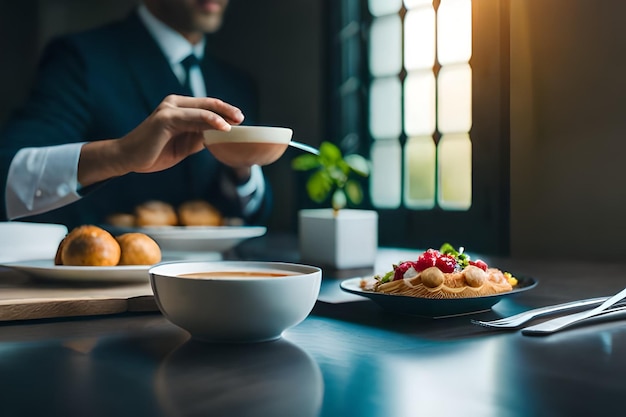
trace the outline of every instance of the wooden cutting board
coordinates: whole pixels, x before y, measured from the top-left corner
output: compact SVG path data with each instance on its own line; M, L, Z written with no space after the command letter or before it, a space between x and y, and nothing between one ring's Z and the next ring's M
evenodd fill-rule
M51 283L34 280L24 274L0 267L0 322L20 320L115 314L130 312L149 312L158 310L149 282L141 283L117 284L81 284L74 282L61 283L59 282Z

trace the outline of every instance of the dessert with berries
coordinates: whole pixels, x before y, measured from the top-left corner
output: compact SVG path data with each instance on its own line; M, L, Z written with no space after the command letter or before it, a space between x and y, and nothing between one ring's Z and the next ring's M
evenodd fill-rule
M457 251L452 245L445 243L439 250L429 249L424 252L414 261L406 261L393 265L393 269L382 275L376 275L373 280L364 280L360 283L362 289L381 293L439 299L462 298L474 297L497 294L511 291L517 284L517 280L511 274L489 266L482 260L471 260L462 247Z

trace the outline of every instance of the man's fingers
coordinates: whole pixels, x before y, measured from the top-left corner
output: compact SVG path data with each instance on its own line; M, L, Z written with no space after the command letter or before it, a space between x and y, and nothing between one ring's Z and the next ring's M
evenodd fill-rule
M214 129L224 131L229 131L231 126L221 115L204 109L198 108L165 107L160 109L156 112L155 116L168 130L176 132L198 132L209 129Z
M219 99L208 97L192 97L175 95L171 95L165 98L163 103L180 108L191 108L202 109L213 112L219 115L230 124L239 124L244 121L244 116L240 109Z

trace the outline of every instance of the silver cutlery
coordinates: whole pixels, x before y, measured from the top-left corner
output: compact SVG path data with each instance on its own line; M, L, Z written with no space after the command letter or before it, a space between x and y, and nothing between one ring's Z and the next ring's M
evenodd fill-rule
M489 321L472 320L472 323L486 327L501 329L516 329L520 327L524 324L536 318L552 314L570 311L589 307L598 306L610 297L595 298L580 300L554 305L537 308L530 310L511 316Z
M621 307L614 309L610 308L623 300L626 296L626 288L608 299L598 306L592 309L560 317L523 329L522 333L526 335L545 335L550 334L568 327L587 319L593 318L610 313L614 313L623 309L626 309L626 307Z
M522 329L522 334L529 336L537 336L548 335L588 320L603 319L608 319L614 316L620 316L626 313L626 306L622 304L619 306L614 306L602 311L589 315L586 311L562 317ZM560 319L567 319L569 320L557 321Z
M315 155L319 155L319 149L316 148L312 146L299 142L293 141L289 141L289 146L308 152Z

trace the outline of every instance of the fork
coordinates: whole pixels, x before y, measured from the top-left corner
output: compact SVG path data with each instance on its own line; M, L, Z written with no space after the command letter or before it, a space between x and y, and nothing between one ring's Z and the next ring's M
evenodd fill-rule
M593 307L599 305L610 298L608 297L601 297L595 298L575 301L554 305L542 307L530 310L511 316L489 321L470 320L472 323L485 327L503 329L517 329L522 325L536 318L551 314L581 309L587 307Z

